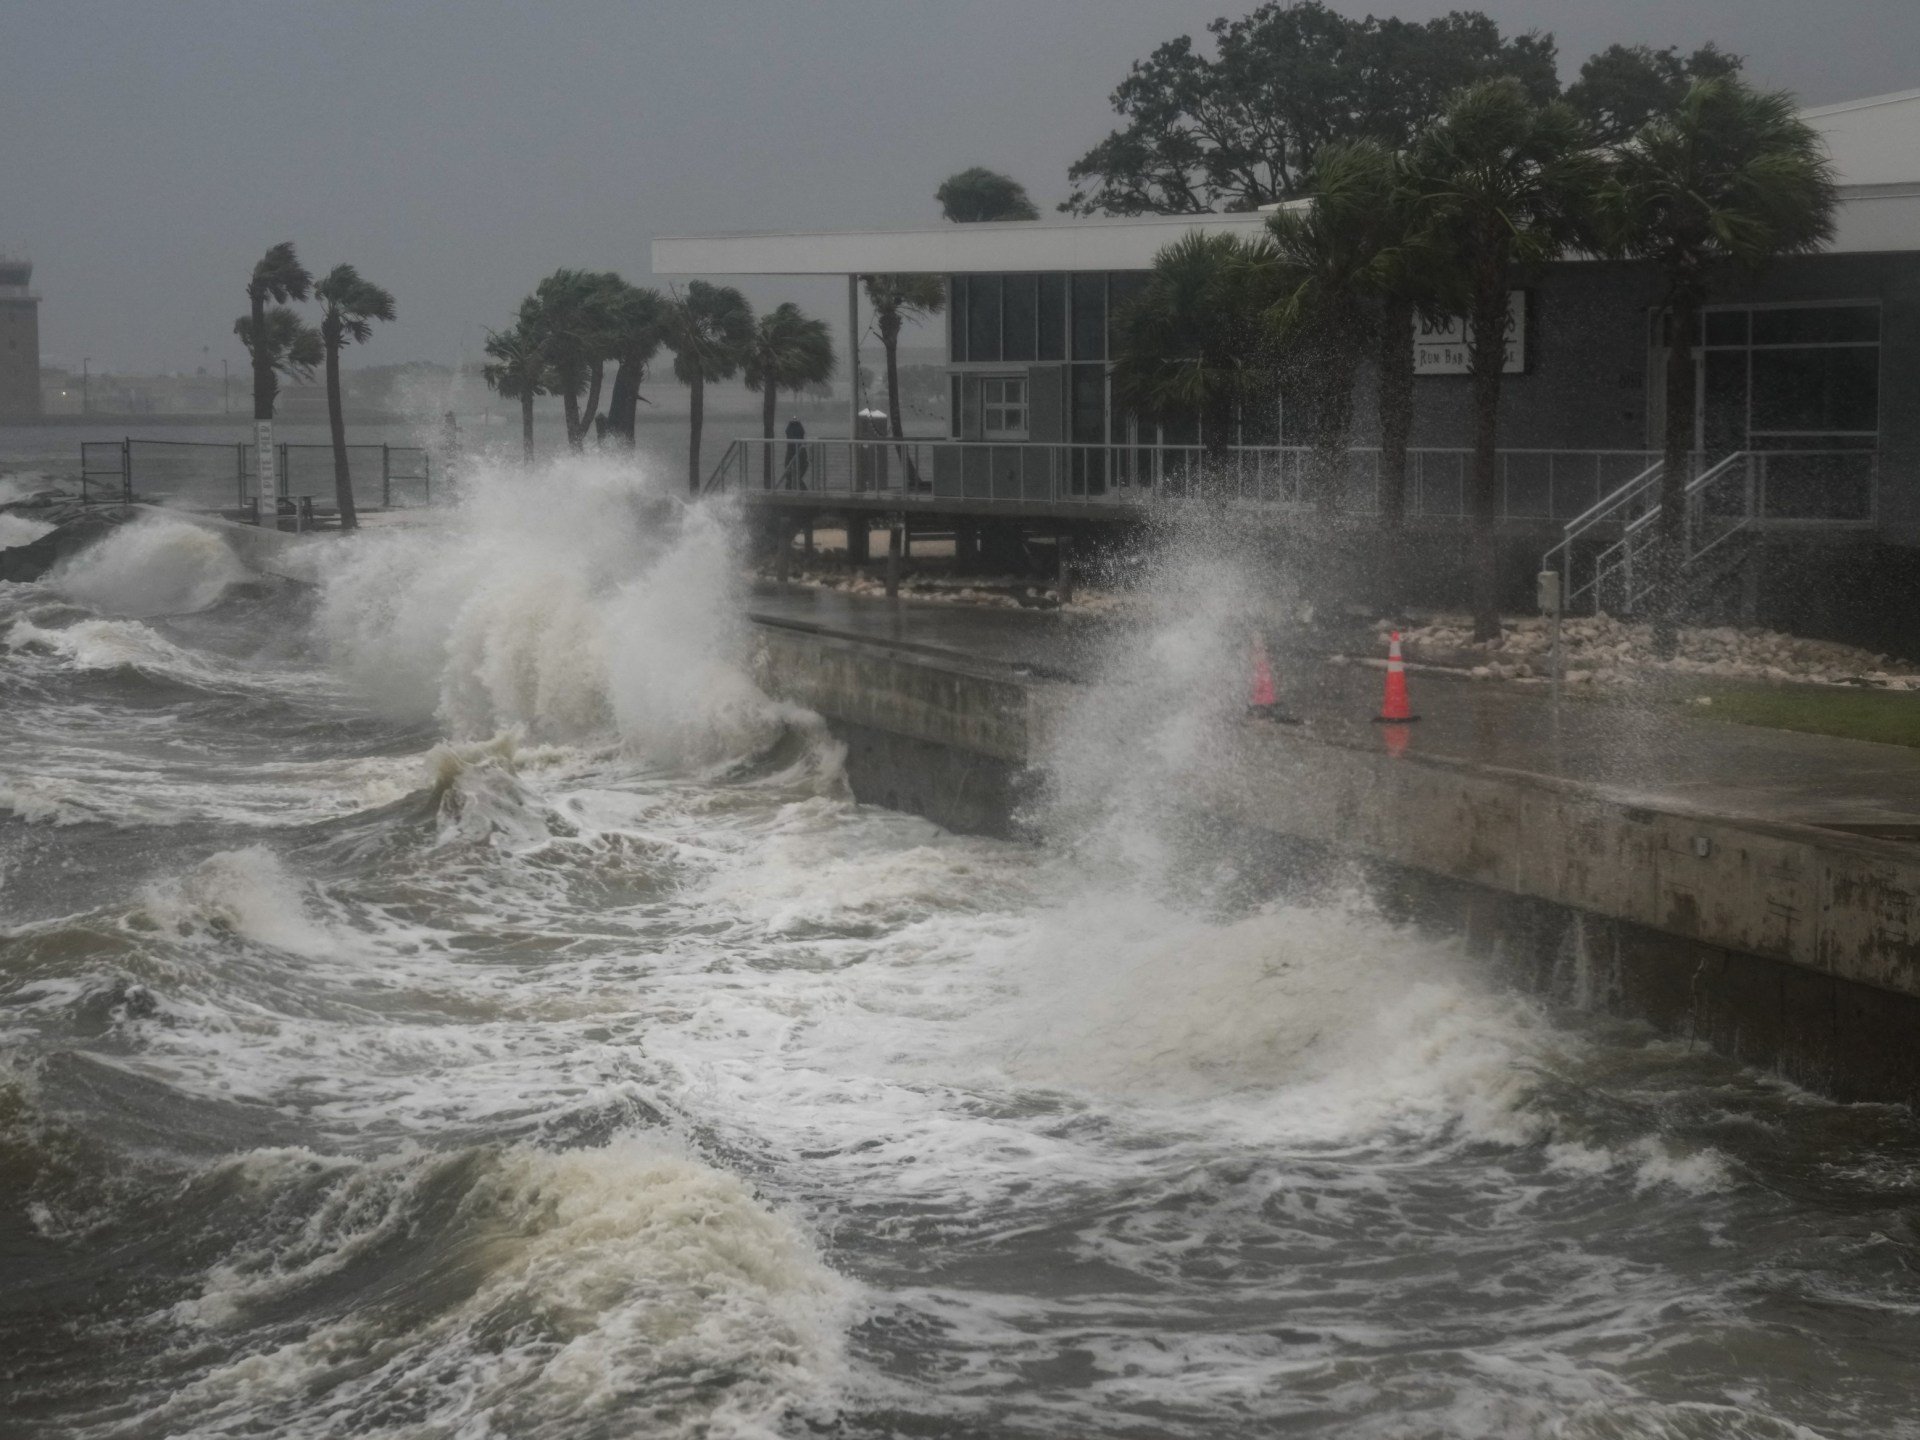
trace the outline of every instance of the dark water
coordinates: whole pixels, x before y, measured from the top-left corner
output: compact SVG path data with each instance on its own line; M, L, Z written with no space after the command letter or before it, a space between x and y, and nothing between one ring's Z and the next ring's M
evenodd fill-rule
M1150 637L1159 689L1118 660L1059 776L1055 848L1030 852L850 804L818 725L759 696L744 673L724 530L697 519L672 538L640 534L620 474L584 466L478 483L471 511L439 533L364 538L317 595L265 584L196 533L147 527L50 585L0 588L0 1424L6 1436L1873 1436L1909 1434L1920 1359L1920 1130L1902 1110L1835 1106L1724 1062L1492 991L1447 943L1387 924L1359 896L1259 905L1169 837L1162 803L1219 718L1180 701L1209 664L1204 604Z

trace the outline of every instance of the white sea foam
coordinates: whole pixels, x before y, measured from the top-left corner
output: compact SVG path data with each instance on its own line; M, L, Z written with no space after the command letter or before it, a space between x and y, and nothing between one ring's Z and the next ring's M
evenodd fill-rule
M57 592L99 614L139 618L197 612L216 603L229 586L248 578L251 573L219 535L192 523L163 516L150 516L119 527L57 566L46 582Z
M124 666L195 681L217 679L232 671L204 653L185 650L139 620L89 619L58 627L43 627L27 619L17 619L4 631L5 648L15 651L37 650L58 655L81 670L110 670Z
M38 492L62 488L40 471L21 471L9 474L0 474L0 504L13 503L27 499Z
M426 1432L567 1436L600 1423L657 1436L764 1436L784 1414L819 1408L842 1373L844 1334L857 1292L826 1266L801 1228L758 1202L745 1185L667 1141L633 1136L596 1149L407 1156L361 1165L273 1151L241 1159L241 1178L258 1187L315 1186L315 1200L289 1232L275 1230L208 1271L200 1296L176 1308L176 1319L199 1328L244 1324L255 1308L363 1265L384 1266L377 1252L412 1233L434 1193L458 1187L453 1213L433 1218L437 1262L405 1325L373 1296L349 1318L320 1324L303 1337L217 1368L158 1407L155 1421L266 1424L282 1435L325 1436L366 1433L369 1413L406 1408Z
M50 523L15 514L0 514L0 549L4 549L29 544L49 533L56 527ZM0 496L0 503L4 503L4 496Z
M272 852L259 845L214 854L178 878L155 882L146 887L136 920L182 936L201 931L228 936L295 955L319 959L338 948L338 938L310 914L305 889Z

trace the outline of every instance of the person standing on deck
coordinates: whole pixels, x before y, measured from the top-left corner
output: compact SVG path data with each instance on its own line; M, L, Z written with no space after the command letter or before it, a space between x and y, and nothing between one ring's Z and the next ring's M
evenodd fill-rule
M784 487L803 490L807 488L805 482L809 467L809 456L803 443L806 437L804 426L799 417L790 419L785 429L785 434L788 441L786 456L782 472L782 479Z

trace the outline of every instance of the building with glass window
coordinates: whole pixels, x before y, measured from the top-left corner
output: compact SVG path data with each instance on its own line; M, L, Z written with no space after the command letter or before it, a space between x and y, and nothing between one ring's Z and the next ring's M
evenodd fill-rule
M1158 250L1191 229L1257 232L1261 214L1019 222L887 231L670 237L653 243L658 273L846 275L852 304L859 274L910 270L948 277L949 431L862 467L823 441L808 494L760 494L761 504L863 508L952 517L1019 517L1032 524L1126 520L1190 491L1203 456L1200 420L1151 426L1116 409L1109 384L1111 318L1141 286ZM1781 261L1748 288L1716 297L1699 335L1695 465L1704 470L1738 459L1739 487L1751 526L1779 536L1920 549L1920 90L1805 111L1828 141L1842 188L1836 237L1824 253ZM1502 523L1518 555L1538 555L1566 526L1650 472L1663 437L1664 367L1658 277L1650 266L1580 259L1549 266L1512 299L1513 334L1499 426ZM1417 361L1406 514L1440 533L1461 529L1472 419L1462 323L1417 325L1407 339ZM1222 477L1209 488L1283 520L1301 505L1306 443L1282 393L1235 416ZM1379 502L1375 376L1362 370L1342 509L1363 514ZM763 473L750 437L723 456L711 487L745 486ZM849 347L860 340L850 308Z
M33 267L29 261L0 258L0 418L31 418L41 414L40 363L38 323L38 299L29 289Z

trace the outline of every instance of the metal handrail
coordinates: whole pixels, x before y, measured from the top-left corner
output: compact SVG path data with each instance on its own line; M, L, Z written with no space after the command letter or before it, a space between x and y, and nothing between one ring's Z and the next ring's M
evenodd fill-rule
M1132 505L1199 494L1281 510L1310 510L1317 452L1307 445L1231 446L1216 454L1200 446L1003 440L739 437L731 441L702 484L702 493L723 493L737 486L760 491L772 476L774 489L899 495L906 504L955 498L1085 505ZM1500 451L1501 519L1538 521L1556 517L1564 500L1600 492L1610 470L1645 464L1649 451L1531 448ZM1469 447L1423 447L1407 451L1406 508L1410 516L1466 518L1470 515ZM1380 507L1383 454L1378 447L1348 447L1337 478L1336 510L1374 514Z
M1686 569L1754 523L1753 453L1738 450L1693 476L1685 487L1680 570ZM1619 539L1596 554L1591 578L1579 588L1569 585L1570 575L1563 571L1563 604L1569 609L1580 596L1591 592L1595 613L1599 613L1608 583L1618 575L1621 582L1621 612L1629 613L1654 590L1655 578L1636 585L1634 575L1636 558L1658 542L1656 525L1661 507L1651 504L1623 526ZM1746 479L1740 507L1729 524L1704 543L1695 543L1702 518L1702 496L1739 466ZM1658 490L1661 476L1655 476L1645 489Z

